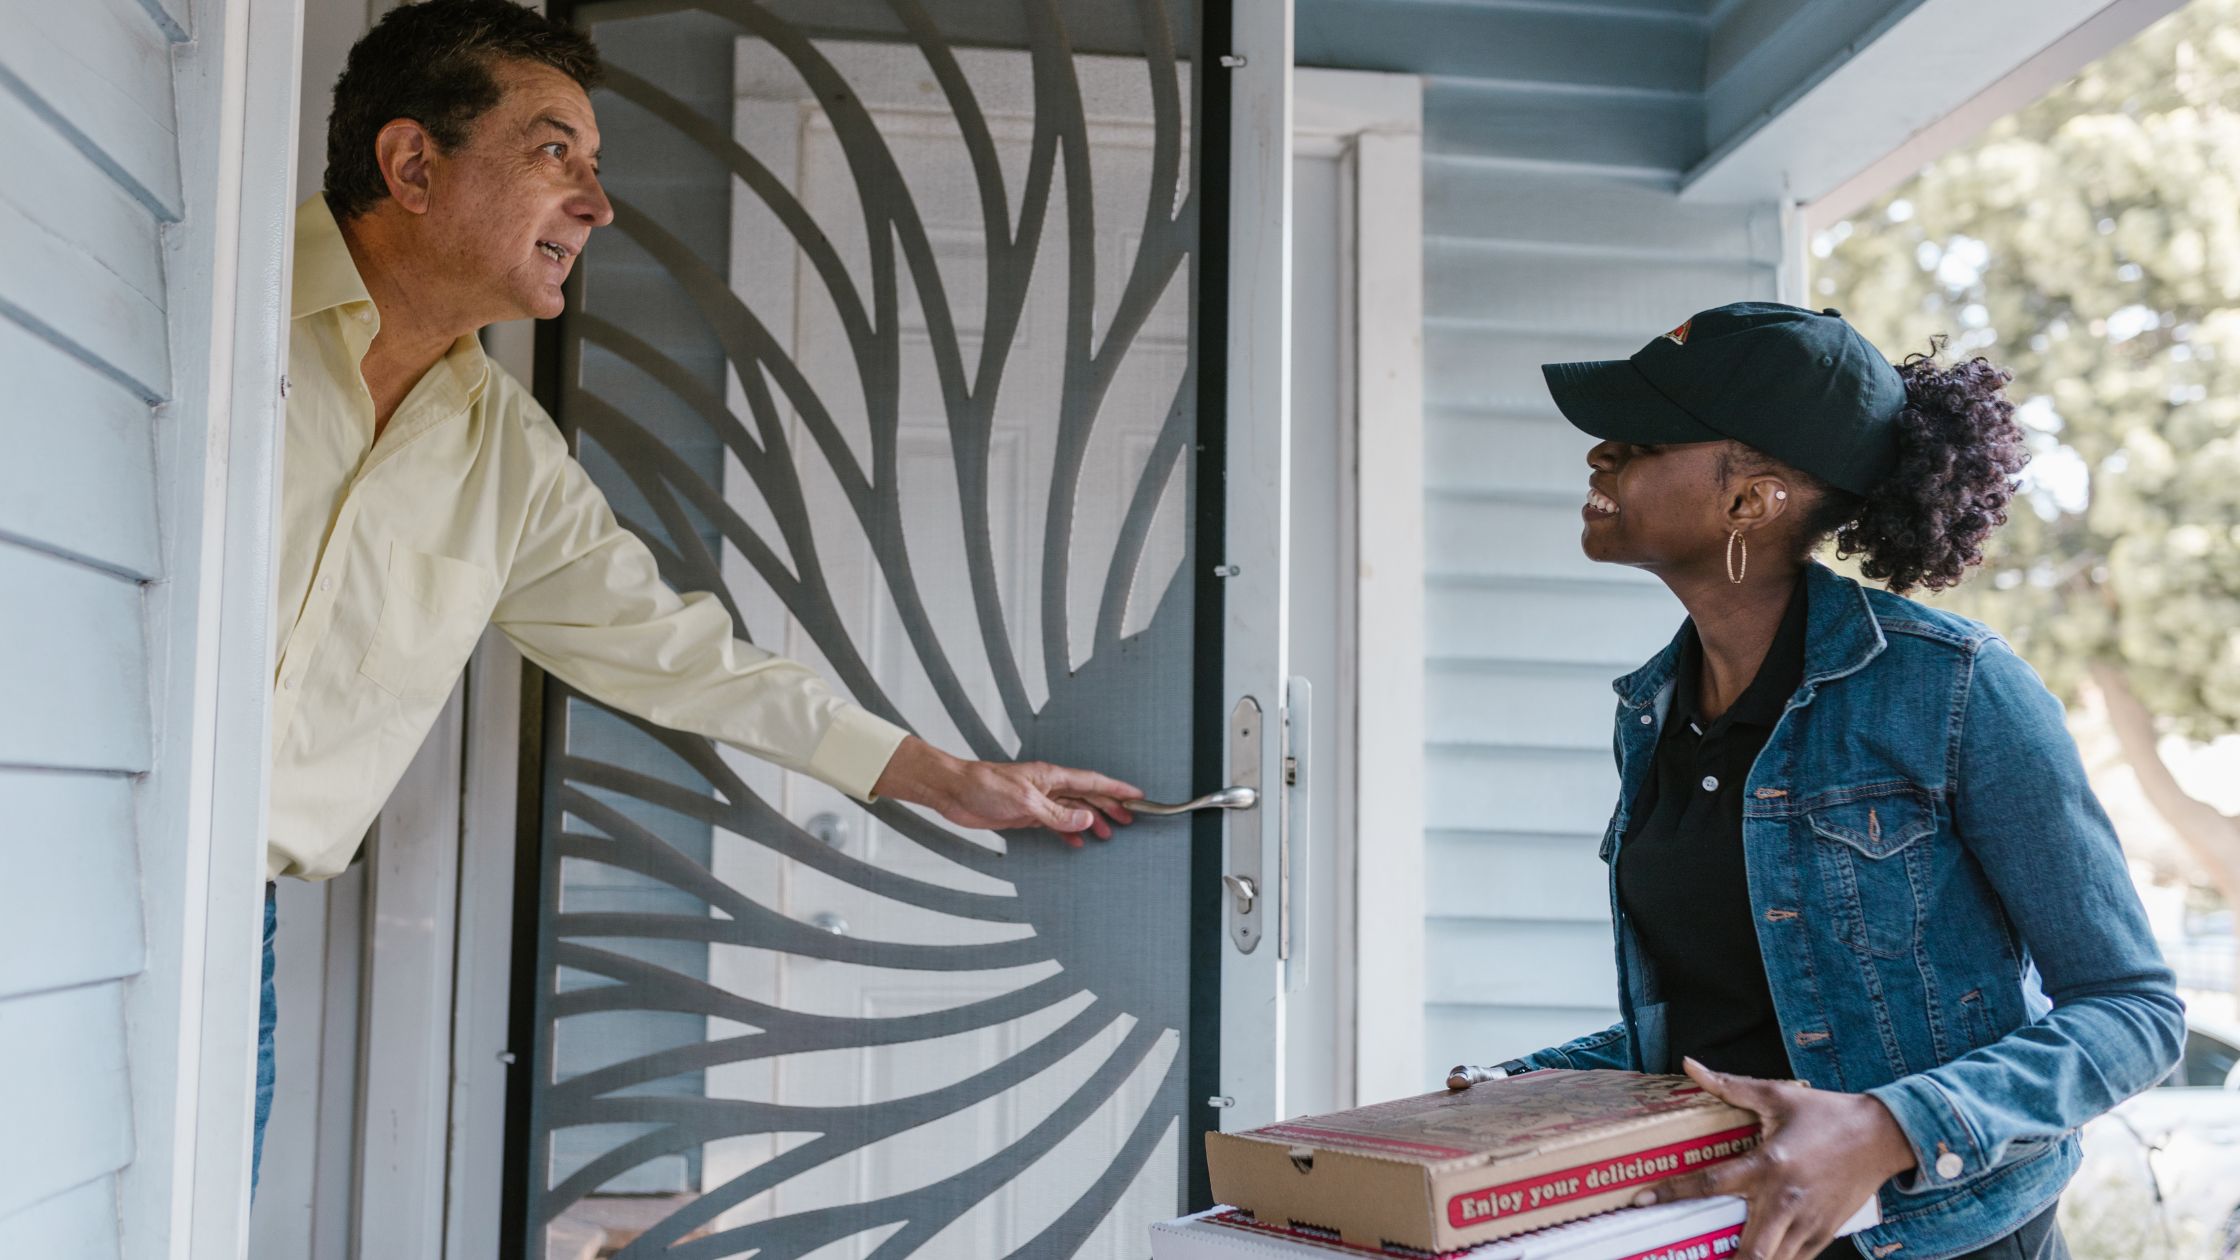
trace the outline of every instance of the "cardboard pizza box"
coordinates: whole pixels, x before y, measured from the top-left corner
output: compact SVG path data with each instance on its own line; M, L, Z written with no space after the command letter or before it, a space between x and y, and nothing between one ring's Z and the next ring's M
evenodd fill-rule
M1532 1072L1458 1091L1426 1095L1239 1132L1206 1134L1213 1197L1268 1223L1317 1231L1361 1248L1400 1247L1438 1254L1629 1206L1643 1187L1735 1158L1756 1146L1758 1117L1709 1095L1686 1077L1596 1070Z
M1718 1260L1738 1254L1746 1207L1739 1198L1718 1197L1616 1211L1447 1254L1437 1260ZM1222 1207L1151 1227L1152 1260L1374 1260L1423 1260L1427 1253L1354 1247L1334 1238L1261 1222L1236 1209ZM1880 1222L1878 1207L1871 1198L1839 1233L1847 1235Z

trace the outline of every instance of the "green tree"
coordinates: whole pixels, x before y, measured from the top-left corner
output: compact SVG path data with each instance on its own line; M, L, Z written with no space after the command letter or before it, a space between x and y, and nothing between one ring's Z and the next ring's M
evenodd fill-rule
M1892 355L1926 348L1931 335L1949 333L1951 354L1983 354L2011 369L2035 455L2011 523L1996 539L1983 573L1940 600L2000 628L2062 693L2097 687L2126 757L2153 802L2231 906L2240 907L2240 821L2185 793L2156 750L2165 732L2203 741L2240 730L2240 0L2197 0L1814 242L1816 291Z

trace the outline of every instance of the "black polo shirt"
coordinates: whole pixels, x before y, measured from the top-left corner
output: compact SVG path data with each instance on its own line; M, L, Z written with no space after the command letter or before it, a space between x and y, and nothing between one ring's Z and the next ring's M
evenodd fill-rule
M1793 1073L1776 1017L1750 905L1742 836L1745 780L1802 678L1806 632L1806 584L1800 580L1759 673L1718 720L1704 721L1698 700L1704 655L1692 621L1683 630L1673 701L1617 857L1619 902L1660 982L1674 1072L1687 1055L1716 1070L1763 1078L1790 1078Z

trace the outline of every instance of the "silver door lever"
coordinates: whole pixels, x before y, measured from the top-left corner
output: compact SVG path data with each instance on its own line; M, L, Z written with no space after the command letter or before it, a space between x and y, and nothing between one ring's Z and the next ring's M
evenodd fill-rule
M1148 801L1124 802L1124 807L1134 813L1156 816L1169 816L1209 809L1232 810L1246 810L1254 808L1259 802L1259 792L1256 788L1236 786L1222 789L1180 804L1164 804Z

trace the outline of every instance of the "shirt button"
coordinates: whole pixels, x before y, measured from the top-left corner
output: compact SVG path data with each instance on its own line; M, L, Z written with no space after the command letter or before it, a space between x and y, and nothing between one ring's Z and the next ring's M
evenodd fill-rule
M1714 776L1706 776L1701 780L1701 785L1704 790L1708 792L1717 790L1719 786L1719 780Z
M370 323L372 319L371 313L361 307L354 312L354 318L362 324Z
M332 589L333 583L331 576L322 578L319 583L319 589L322 591L328 591Z
M1935 1165L1936 1174L1945 1181L1957 1178L1963 1171L1963 1159L1956 1153L1948 1151L1939 1156Z
M293 678L283 679L282 686L283 690L292 691L295 686L295 681Z

